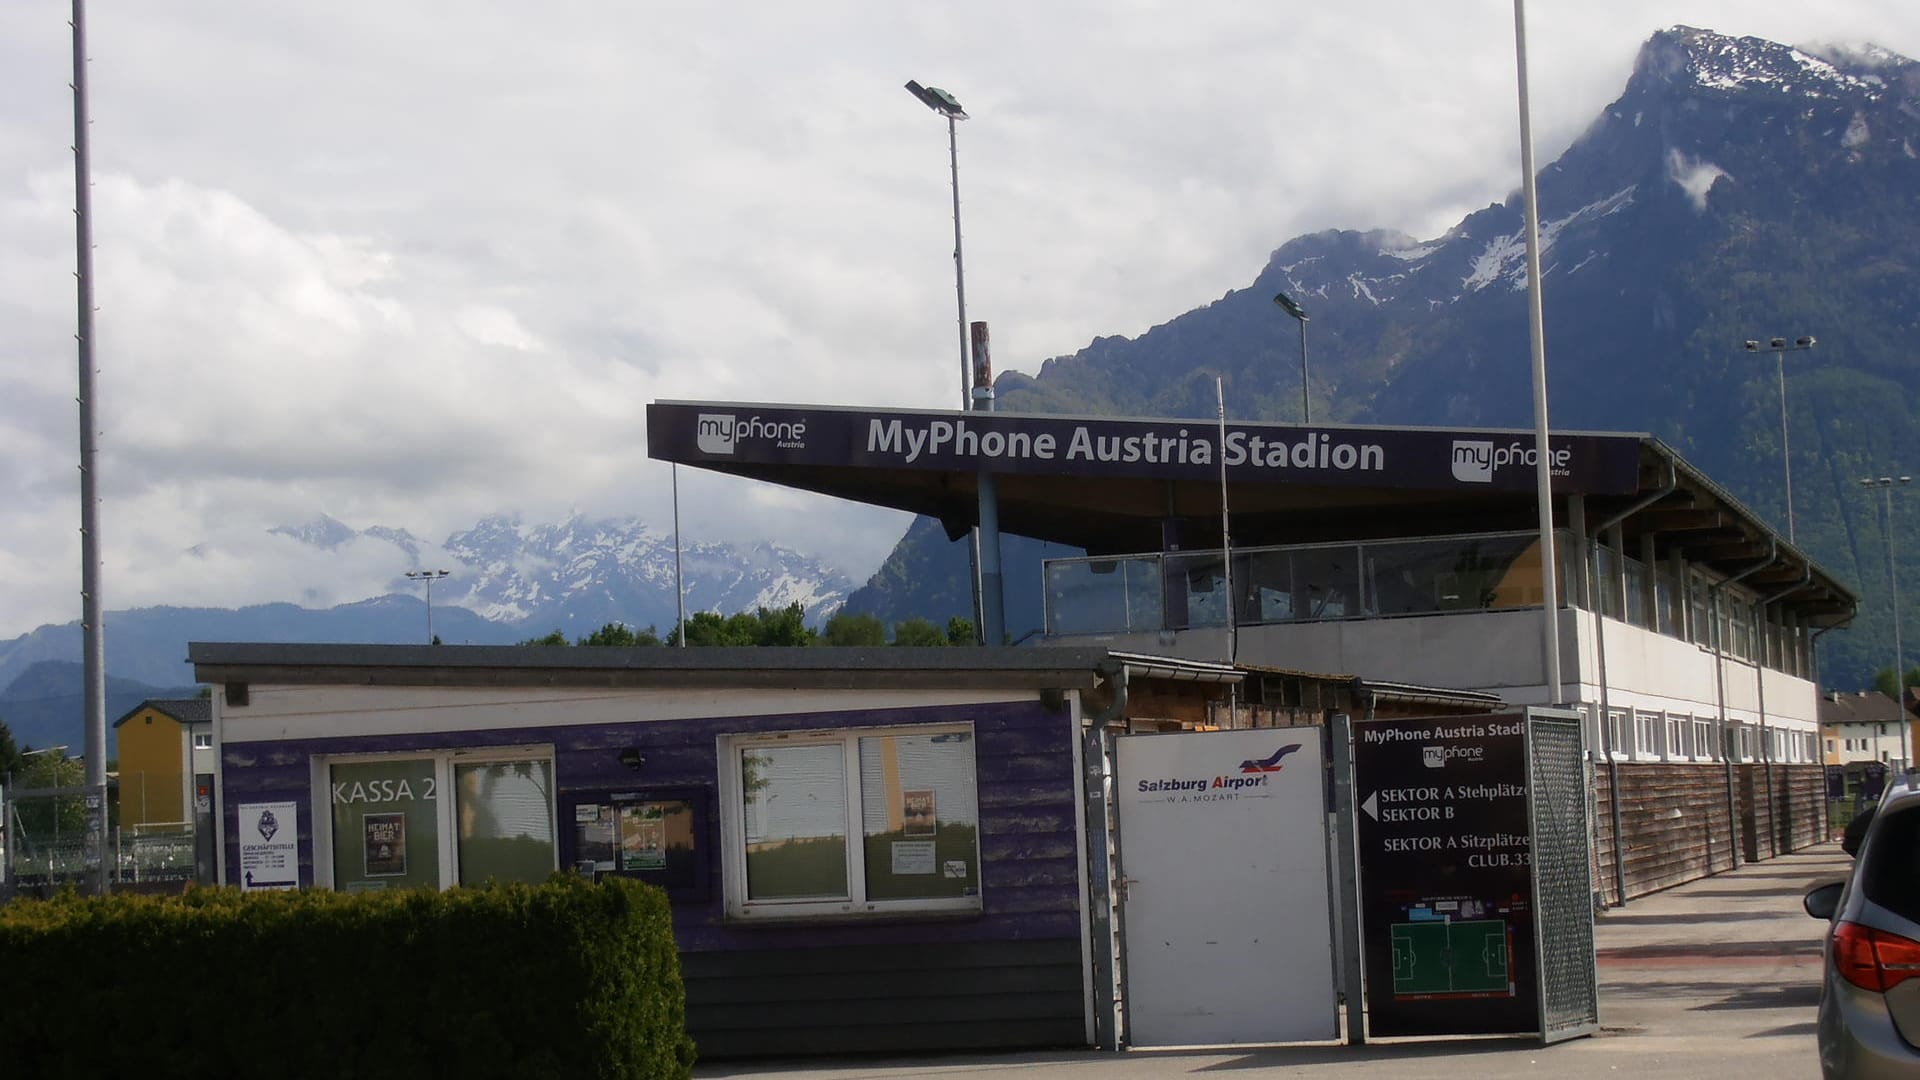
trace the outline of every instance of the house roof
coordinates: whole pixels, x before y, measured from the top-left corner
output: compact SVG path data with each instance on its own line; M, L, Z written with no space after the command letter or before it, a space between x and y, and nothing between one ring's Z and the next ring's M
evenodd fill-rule
M1881 723L1897 723L1902 717L1902 711L1893 699L1876 690L1850 692L1831 691L1822 695L1819 701L1819 720L1822 725Z
M117 728L144 710L151 709L169 717L182 724L202 724L211 722L211 701L206 698L187 698L183 699L147 699L114 721L112 726Z
M1499 695L1489 692L1412 684L1364 678L1354 674L1317 672L1298 669L1242 663L1238 666L1253 675L1269 675L1348 686L1357 691L1374 695L1377 700L1413 704L1429 704L1483 709L1491 712L1505 707L1506 703Z
M1139 678L1210 682L1237 681L1241 675L1230 666L1201 661L1116 652L1100 647L797 647L695 648L651 647L386 645L192 642L187 649L198 681L223 683L487 686L918 688L989 688L1012 687L1092 689L1123 665Z

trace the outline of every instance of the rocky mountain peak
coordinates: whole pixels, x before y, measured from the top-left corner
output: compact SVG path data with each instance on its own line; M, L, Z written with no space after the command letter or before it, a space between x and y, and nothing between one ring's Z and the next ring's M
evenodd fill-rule
M1780 97L1879 99L1914 62L1877 46L1790 46L1755 37L1735 37L1689 26L1677 26L1655 33L1640 50L1627 93L1656 86L1688 90L1699 89L1715 94L1757 94Z

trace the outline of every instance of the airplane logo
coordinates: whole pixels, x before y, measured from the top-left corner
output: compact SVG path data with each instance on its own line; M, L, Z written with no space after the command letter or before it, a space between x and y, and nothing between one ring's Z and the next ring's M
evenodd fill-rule
M1262 759L1251 759L1243 761L1240 766L1241 773L1268 773L1281 771L1283 758L1299 749L1301 744L1289 744L1278 749L1269 757Z

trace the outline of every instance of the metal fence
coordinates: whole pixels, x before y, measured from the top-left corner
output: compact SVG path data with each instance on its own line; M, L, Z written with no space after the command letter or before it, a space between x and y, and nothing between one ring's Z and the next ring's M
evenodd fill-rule
M199 831L191 821L108 829L97 856L87 834L88 789L80 786L7 791L0 795L0 889L9 892L46 892L70 885L85 892L98 877L98 858L105 857L108 888L144 891L177 891L200 879L204 871Z
M1529 709L1528 730L1533 868L1543 1041L1554 1042L1595 1031L1599 1023L1587 799L1589 790L1580 714L1553 715Z

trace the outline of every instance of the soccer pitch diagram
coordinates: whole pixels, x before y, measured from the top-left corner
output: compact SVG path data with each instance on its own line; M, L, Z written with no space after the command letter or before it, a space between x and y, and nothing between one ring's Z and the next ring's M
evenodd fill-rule
M1501 920L1453 921L1437 920L1393 924L1391 931L1393 959L1393 989L1396 996L1509 993L1507 924Z

